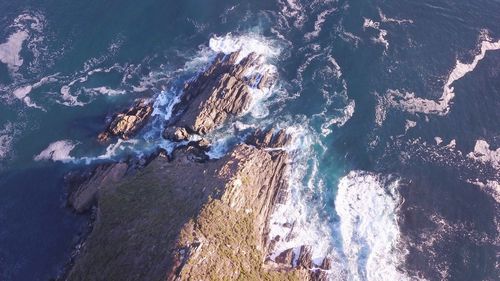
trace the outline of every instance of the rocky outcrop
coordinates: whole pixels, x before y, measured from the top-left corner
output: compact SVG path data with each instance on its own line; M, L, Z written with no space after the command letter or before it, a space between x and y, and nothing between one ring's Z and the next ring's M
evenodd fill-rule
M99 189L97 218L94 228L68 276L68 280L165 280L218 280L223 276L229 280L240 279L283 279L305 280L309 278L309 273L301 268L282 271L269 270L264 263L269 247L268 235L269 217L274 207L280 201L287 186L288 156L285 150L268 150L266 146L239 144L227 156L215 161L199 161L199 148L189 145L175 151L170 159L159 157L138 173L123 179L109 188ZM275 147L279 138L275 138L268 143L269 147ZM113 174L110 166L108 174Z
M143 127L152 113L153 109L152 105L146 100L142 99L136 102L131 108L114 116L112 120L105 130L105 131L99 134L98 139L100 142L104 142L108 141L111 137L115 136L124 139L128 139L136 133L139 129Z
M200 137L221 125L229 119L245 112L252 102L251 88L261 89L271 86L275 78L271 73L249 75L251 69L263 63L258 55L252 53L238 62L239 52L228 55L219 55L208 69L185 87L181 103L175 109L177 118L163 133L164 138L180 143L170 156L163 152L150 162L129 161L127 166L140 167L136 173L129 173L124 177L127 168L119 164L100 166L84 180L79 181L69 200L74 209L84 210L97 198L97 217L92 231L68 275L68 280L305 280L321 278L313 264L310 247L303 247L297 257L292 249L281 254L275 261L268 261L273 242L269 240L269 221L274 208L286 197L288 184L289 156L285 148L290 142L290 136L283 130L258 130L220 159L211 161L206 154L211 141ZM100 139L105 140L112 136L127 138L142 126L153 110L148 104L139 102L131 109L116 116Z
M287 153L282 150L267 151L264 146L258 148L247 144L240 144L225 158L220 160L222 164L217 174L225 183L220 199L208 202L194 220L183 227L176 246L173 265L170 269L168 275L168 280L192 280L220 276L224 276L230 280L234 280L243 277L259 280L269 277L297 277L302 276L302 272L280 272L266 271L262 265L269 247L268 235L269 229L269 217L274 207L280 200L287 187L288 159Z
M257 147L280 148L284 147L290 143L290 137L285 130L279 130L277 131L273 129L265 130L257 129L255 133L248 138L247 143L253 145Z
M238 62L239 52L235 52L229 55L219 54L210 67L196 79L186 85L180 106L175 109L184 111L181 118L176 122L176 126L183 127L187 129L190 133L194 133L202 135L207 133L222 124L231 117L240 115L249 109L252 99L251 88L262 89L266 87L270 87L275 81L275 77L273 73L267 72L261 75L249 75L248 72L262 64L262 57L254 53L252 53Z
M185 141L189 139L189 134L185 128L177 127L168 127L164 130L163 135L163 136L166 140L167 139L178 142L183 141Z

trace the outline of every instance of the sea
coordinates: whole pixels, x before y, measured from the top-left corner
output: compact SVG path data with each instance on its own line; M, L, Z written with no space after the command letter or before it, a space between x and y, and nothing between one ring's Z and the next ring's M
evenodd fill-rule
M500 0L278 0L258 1L212 0L74 1L52 0L0 0L0 280L50 280L61 275L82 235L86 233L91 214L76 215L66 204L67 189L63 177L68 171L96 164L146 156L160 148L172 151L175 144L161 138L161 129L172 117L172 107L181 100L183 85L201 73L219 53L261 54L265 61L255 72L272 69L279 79L273 87L255 92L251 109L208 135L214 145L207 154L214 159L220 158L243 139L244 128L274 127L284 129L294 138L284 149L290 153L289 196L276 207L270 221L270 236L287 237L278 243L270 258L291 247L298 251L303 244L312 246L315 265L327 256L333 260L330 280L500 280ZM114 113L129 107L138 98L150 99L155 105L151 121L131 140L115 140L104 146L95 139Z

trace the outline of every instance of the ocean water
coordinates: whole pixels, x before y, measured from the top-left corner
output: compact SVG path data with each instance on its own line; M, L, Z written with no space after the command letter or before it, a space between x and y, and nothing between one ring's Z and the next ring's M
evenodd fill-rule
M263 66L248 76L270 68L278 74L278 83L265 91L254 90L256 101L245 115L209 134L215 145L209 153L212 158L220 157L241 140L246 128L270 126L285 128L294 138L287 148L291 156L290 194L285 203L277 207L271 219L271 234L289 238L279 242L271 258L288 249L312 244L314 261L318 263L326 256L332 257L335 265L330 274L332 280L498 280L500 170L500 2L495 0L387 1L313 0L237 1L84 1L0 1L0 280L46 280L57 277L86 226L89 215L75 215L65 205L64 173L84 165L145 155L161 146L171 151L175 145L161 139L161 128L171 117L171 109L179 100L183 84L202 71L218 52L256 52L264 56ZM126 107L139 97L152 98L156 107L151 122L132 140L99 145L95 139L111 114Z

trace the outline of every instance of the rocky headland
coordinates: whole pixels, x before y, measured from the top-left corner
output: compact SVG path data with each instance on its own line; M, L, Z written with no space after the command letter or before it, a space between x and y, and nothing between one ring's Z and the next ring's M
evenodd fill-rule
M277 77L271 72L258 75L248 75L261 61L261 57L252 53L238 61L239 52L227 55L221 54L216 57L212 65L195 79L185 85L182 100L174 109L174 118L166 126L163 137L179 144L170 155L160 151L146 160L133 159L125 162L99 165L88 170L73 173L67 177L71 192L67 203L78 212L84 212L96 205L96 216L91 233L78 248L77 254L65 278L73 280L325 280L331 263L327 258L319 266L312 263L311 248L305 245L297 249L290 249L271 259L274 244L281 237L269 237L269 220L275 206L287 198L288 178L290 171L290 157L285 149L291 138L284 130L265 128L255 130L241 143L235 146L221 159L209 159L206 153L210 148L210 141L205 135L249 110L252 103L252 90L271 86ZM131 108L116 115L99 137L99 141L107 141L110 137L130 138L139 131L151 115L152 106L142 99ZM189 141L194 133L198 136L197 141Z

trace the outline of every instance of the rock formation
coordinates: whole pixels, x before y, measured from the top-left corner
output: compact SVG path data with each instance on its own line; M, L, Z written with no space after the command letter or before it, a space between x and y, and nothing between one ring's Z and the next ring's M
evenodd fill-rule
M250 87L268 87L274 79L270 73L257 76L248 75L247 71L261 62L259 56L251 54L237 63L238 53L219 55L211 66L195 80L186 85L181 105L176 109L180 115L176 121L164 130L164 137L182 144L169 157L157 157L135 173L123 177L129 164L114 164L102 166L87 174L89 179L78 181L68 201L78 212L86 209L97 198L97 217L92 231L68 274L67 280L309 280L323 280L324 274L312 264L311 247L304 246L296 258L292 249L283 253L273 262L268 257L273 243L269 238L269 220L275 206L286 198L288 184L289 156L285 148L291 137L283 130L257 130L243 143L237 145L225 156L217 160L210 160L206 154L210 144L209 140L190 141L190 134L203 135L247 110L252 98ZM117 116L106 130L106 139L111 135L126 138L140 127L150 113L150 106L140 103L130 110ZM130 116L140 121L129 123Z
M196 79L185 85L184 93L181 103L174 110L179 111L183 111L182 115L176 123L176 126L185 128L189 133L194 133L202 135L207 133L219 126L232 117L240 115L249 109L252 101L252 88L260 89L269 88L275 82L275 76L272 72L268 71L261 75L253 75L248 72L262 64L262 57L254 53L250 54L237 63L239 52L235 52L229 55L219 54L215 59L213 63L206 71L199 75Z
M98 135L98 140L101 142L105 142L109 140L111 136L116 136L126 140L130 138L134 134L141 128L145 125L153 110L152 106L147 100L141 99L136 102L134 106L123 112L116 115L112 120L108 126L105 131Z
M155 159L143 170L112 185L112 187L99 189L98 215L94 227L69 275L67 280L165 280L180 280L217 279L224 276L231 280L246 276L256 280L273 278L302 280L309 274L301 269L284 271L267 270L263 263L269 247L268 234L269 217L274 207L280 200L287 186L288 154L283 150L266 150L266 146L257 147L252 145L242 144L236 146L230 154L216 161L201 162L195 160L196 156L189 146L176 150L172 161L159 157ZM105 185L100 180L107 177L100 173L114 175L116 165L98 170L89 182L100 181L98 186ZM71 200L78 203L88 197L89 189L83 189L87 192L74 193Z

